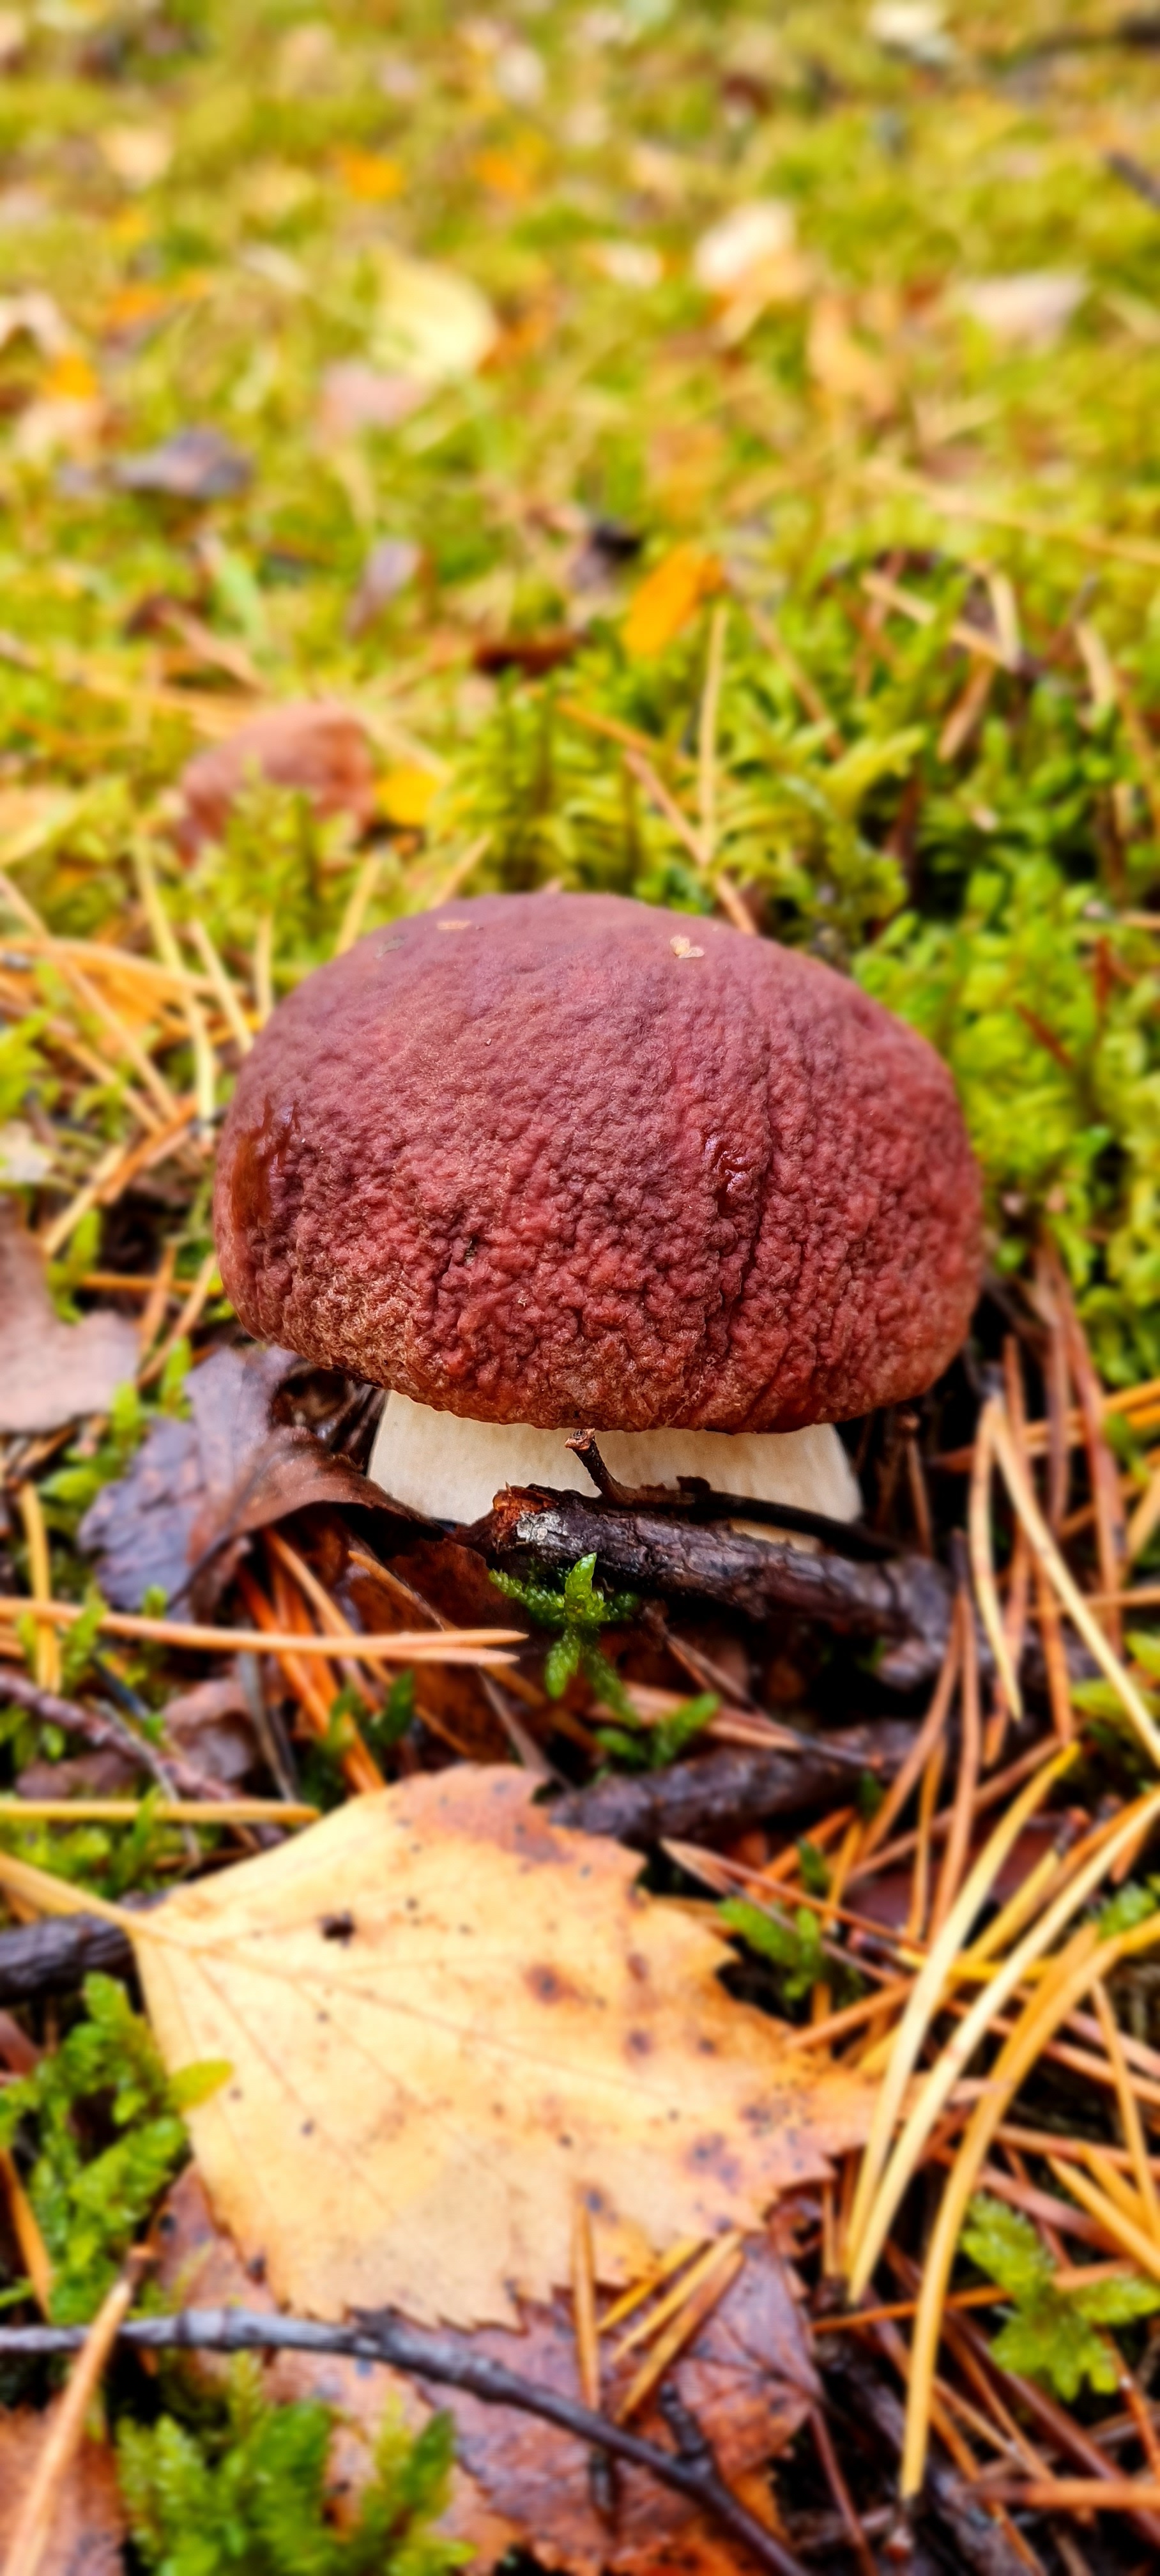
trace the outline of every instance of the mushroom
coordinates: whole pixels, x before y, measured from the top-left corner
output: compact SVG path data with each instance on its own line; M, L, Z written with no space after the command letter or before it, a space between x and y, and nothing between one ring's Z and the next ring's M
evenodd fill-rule
M700 1475L726 1493L853 1518L859 1494L835 1424L927 1388L964 1339L980 1275L980 1182L948 1072L927 1042L842 976L796 951L620 897L555 893L479 897L391 923L310 976L280 1006L243 1066L223 1135L214 1213L223 1281L249 1332L390 1388L369 1472L401 1505L446 1521L476 1519L505 1483L590 1490L566 1435L593 1426L613 1474L632 1485Z

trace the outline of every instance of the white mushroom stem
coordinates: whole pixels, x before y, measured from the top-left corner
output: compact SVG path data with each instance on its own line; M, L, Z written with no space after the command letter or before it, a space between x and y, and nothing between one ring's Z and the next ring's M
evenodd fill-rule
M592 1497L592 1479L566 1444L566 1431L479 1421L421 1406L396 1392L389 1393L369 1465L369 1477L402 1506L435 1519L467 1524L485 1515L505 1486L539 1485ZM827 1423L788 1433L729 1433L675 1428L635 1432L598 1432L599 1450L613 1476L626 1485L676 1485L680 1476L697 1476L732 1496L796 1506L840 1520L856 1519L861 1507L859 1489L836 1429Z

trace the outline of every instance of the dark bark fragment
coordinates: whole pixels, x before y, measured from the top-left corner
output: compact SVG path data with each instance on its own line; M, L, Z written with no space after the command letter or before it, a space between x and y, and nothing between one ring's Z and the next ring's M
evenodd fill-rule
M556 1798L550 1807L554 1822L644 1848L667 1840L706 1837L769 1817L801 1814L848 1798L862 1768L888 1780L900 1766L913 1741L914 1729L904 1721L888 1720L872 1728L850 1729L830 1738L819 1738L796 1756L779 1751L726 1748L651 1774L610 1777Z
M463 1534L469 1543L515 1568L532 1561L563 1569L594 1552L603 1575L647 1592L709 1600L761 1621L778 1610L822 1622L857 1643L886 1643L883 1678L914 1688L935 1675L945 1652L954 1593L952 1578L940 1565L919 1556L898 1556L884 1563L856 1562L834 1553L753 1539L716 1523L707 1525L652 1508L631 1510L535 1488L509 1490L486 1518Z

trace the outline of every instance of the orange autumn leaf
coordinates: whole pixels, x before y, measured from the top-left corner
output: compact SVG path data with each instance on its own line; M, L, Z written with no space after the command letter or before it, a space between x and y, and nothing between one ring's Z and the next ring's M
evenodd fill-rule
M67 350L53 360L41 381L41 396L50 400L89 403L99 400L101 391L99 380L88 359L79 350Z
M440 780L428 770L415 763L392 768L381 780L378 793L379 809L384 819L400 828L418 829L425 825L440 789Z
M499 147L480 152L471 163L472 175L493 194L513 203L526 202L533 184L534 173L526 156Z
M352 147L340 150L335 157L335 168L342 183L350 195L369 203L390 201L401 194L406 184L406 174L401 164L391 157Z
M624 648L632 659L658 654L685 628L702 602L722 587L723 577L719 559L690 542L676 546L641 583L630 602L623 629Z

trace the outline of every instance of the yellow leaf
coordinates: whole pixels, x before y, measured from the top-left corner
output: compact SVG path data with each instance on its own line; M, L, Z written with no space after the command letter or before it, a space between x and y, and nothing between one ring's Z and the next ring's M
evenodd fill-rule
M424 385L437 385L470 375L485 362L497 338L497 320L487 299L471 280L437 263L410 259L391 248L381 254L381 292L373 351L375 361Z
M472 175L492 193L514 203L526 202L533 184L534 174L526 158L512 151L496 148L480 152L471 162Z
M386 202L402 193L406 183L406 174L400 163L390 157L354 148L347 148L337 152L335 164L339 177L349 193L358 199L369 202Z
M811 316L808 340L808 357L811 374L826 394L858 406L876 418L890 412L895 398L895 382L888 363L855 335L844 302L835 296L822 296L815 305Z
M400 827L421 828L426 822L439 791L440 780L429 771L417 765L401 765L389 771L380 783L378 800L380 810L386 820Z
M689 542L675 547L638 587L629 606L623 630L624 649L634 658L657 654L684 629L702 601L722 587L722 572L717 558Z
M47 370L41 382L41 393L44 398L54 401L89 403L99 400L101 391L99 381L88 359L79 350L67 350L56 358Z
M103 158L122 185L134 191L149 189L165 177L171 163L173 151L172 136L161 126L116 124L106 128L98 138Z
M168 2071L228 2057L231 2082L188 2115L195 2155L216 2213L250 2262L260 2254L274 2297L319 2315L387 2305L432 2322L514 2321L516 2296L543 2299L568 2281L578 2192L593 2211L601 2277L620 2278L652 2248L757 2225L776 2193L826 2174L829 2157L866 2135L875 2090L855 2074L790 2052L775 2021L727 1996L717 1974L731 1953L704 1921L638 1890L639 1859L619 1845L552 1825L525 1774L461 1766L355 1799L289 1843L182 1890L132 1926L149 2013Z

